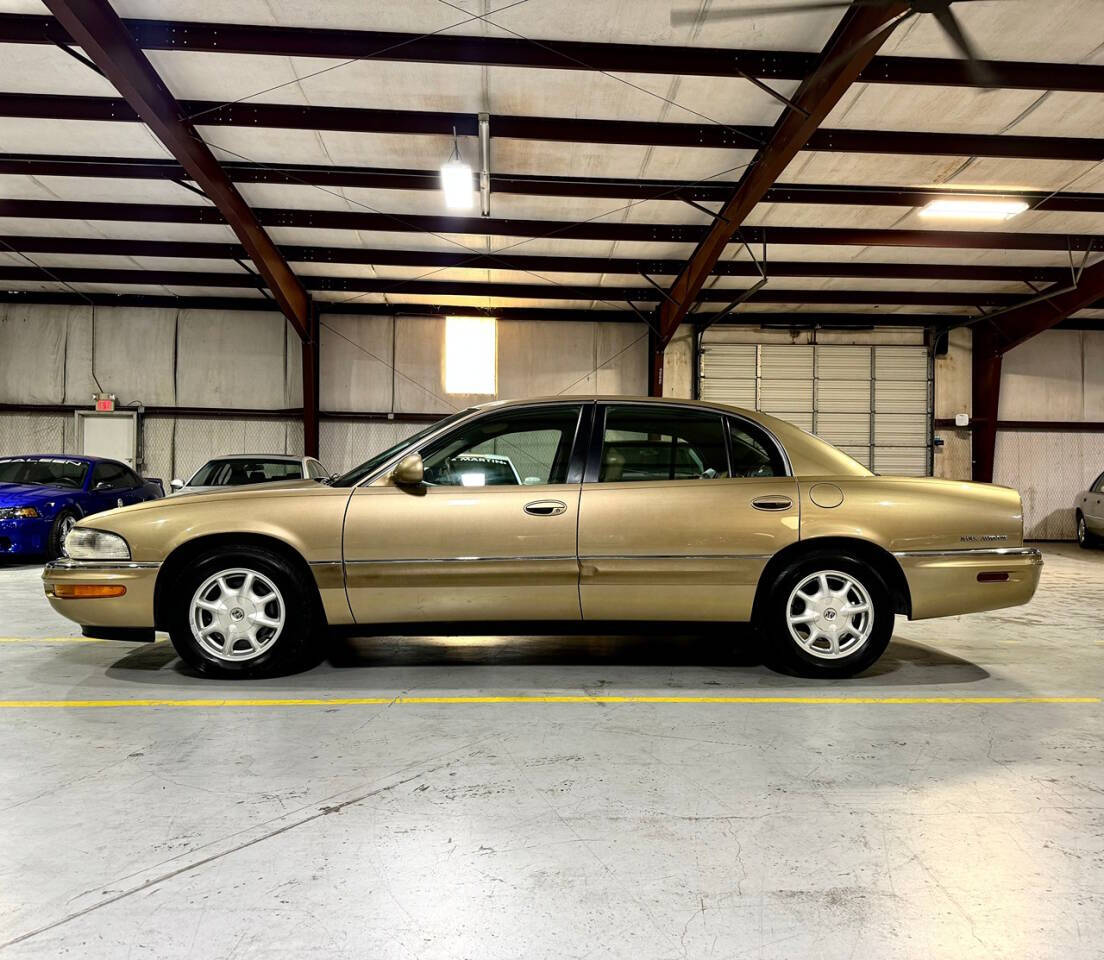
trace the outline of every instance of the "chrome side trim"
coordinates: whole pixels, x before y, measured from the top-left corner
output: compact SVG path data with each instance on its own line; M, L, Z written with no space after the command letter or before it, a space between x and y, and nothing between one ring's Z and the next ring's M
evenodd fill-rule
M893 556L900 558L917 558L957 556L1028 556L1042 559L1041 551L1036 548L963 548L961 549L921 551L908 551L894 552Z
M769 560L772 554L728 554L706 555L598 555L577 557L573 555L545 556L503 556L493 557L473 556L438 558L352 560L346 561L346 565L399 564L434 564L449 563L522 562L576 560L583 562L610 560L670 561L691 560Z
M61 559L47 564L44 569L44 574L53 571L109 571L132 570L154 570L160 568L161 562L95 561L86 561L67 559Z
M503 556L493 557L471 556L431 558L351 560L346 561L346 566L359 565L408 564L475 563L492 562L522 562L576 560L576 555L559 555L557 556Z
M334 560L332 561L310 561L308 566L315 567L341 566L344 561L338 560Z
M580 562L590 562L608 560L674 561L697 560L721 560L725 561L738 560L742 561L751 560L768 560L774 555L770 554L725 554L703 555L661 555L641 554L639 555L591 555L579 557Z

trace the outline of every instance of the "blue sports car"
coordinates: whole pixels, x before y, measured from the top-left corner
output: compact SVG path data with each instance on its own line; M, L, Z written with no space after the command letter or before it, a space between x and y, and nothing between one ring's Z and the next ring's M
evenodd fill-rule
M144 480L122 462L92 457L64 455L29 455L0 458L0 557L31 555L45 555L53 559L61 555L65 537L78 519L107 510L164 497L161 481Z

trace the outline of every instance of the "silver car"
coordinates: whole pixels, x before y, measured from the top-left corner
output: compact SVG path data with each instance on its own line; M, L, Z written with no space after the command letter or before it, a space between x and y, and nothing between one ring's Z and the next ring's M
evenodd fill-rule
M213 459L204 464L187 482L173 478L171 485L174 494L190 494L216 491L221 489L251 484L304 479L324 480L332 475L316 458L273 454L245 454L227 456Z
M1089 489L1078 495L1075 506L1075 515L1078 542L1084 549L1099 545L1104 537L1104 473L1098 476Z

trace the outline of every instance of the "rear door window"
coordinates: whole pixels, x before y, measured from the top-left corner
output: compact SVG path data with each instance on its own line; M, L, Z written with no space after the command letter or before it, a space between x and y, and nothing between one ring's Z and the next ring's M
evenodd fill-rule
M724 420L720 414L689 409L669 408L657 405L612 406L607 409L597 477L598 482L704 480L730 477L730 468Z

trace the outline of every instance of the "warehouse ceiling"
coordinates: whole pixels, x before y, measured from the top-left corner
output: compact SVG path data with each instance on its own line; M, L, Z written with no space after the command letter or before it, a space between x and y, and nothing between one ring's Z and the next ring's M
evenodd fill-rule
M781 114L794 93L841 19L837 10L671 25L672 0L407 0L400 4L179 0L170 7L158 0L113 0L116 10L314 299L325 309L411 312L489 310L500 315L639 320L655 310ZM961 61L931 16L915 16L897 29L747 220L702 291L697 319L725 309L766 274L768 281L733 309L729 321L799 321L959 323L1022 303L1050 285L1069 286L1073 269L1100 261L1104 242L1104 6L1097 0L983 0L954 7L985 58L999 62L1000 90L966 86ZM233 231L102 75L56 41L65 35L37 0L0 0L0 281L8 299L139 296L257 307L266 296ZM478 115L490 116L489 213L446 211L437 172L456 146L479 176ZM1023 197L1029 209L1004 222L924 217L923 206L947 192ZM1101 303L1075 313L1080 326L1104 321Z

